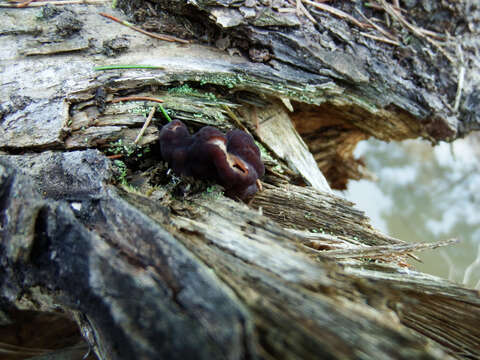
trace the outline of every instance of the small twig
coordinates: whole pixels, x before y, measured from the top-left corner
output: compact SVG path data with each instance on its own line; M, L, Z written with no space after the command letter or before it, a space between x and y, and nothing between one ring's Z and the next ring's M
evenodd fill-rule
M464 85L465 74L466 70L465 66L461 65L459 70L457 90L453 110L455 113L458 112L459 107L461 99L463 89Z
M457 62L451 55L446 52L438 42L431 38L425 35L420 28L409 23L398 10L384 0L376 0L383 6L383 10L395 19L412 33L418 37L425 40L433 46L447 58L454 66Z
M296 11L296 9L292 8L279 8L277 11L280 13L295 13Z
M418 36L418 37L425 38L425 37L422 33L419 28L411 24L399 13L397 9L396 9L385 1L386 0L378 0L383 7L383 10L388 14L398 21L414 34Z
M163 115L164 115L168 122L171 122L172 120L166 111L163 107L163 106L159 104L159 107Z
M116 70L123 69L164 69L166 68L162 66L148 65L109 65L107 66L103 66L95 67L94 70L95 71Z
M317 24L317 22L305 7L302 2L302 0L297 0L297 13L298 11L304 14L313 24Z
M390 15L386 12L384 12L384 16L386 25L389 29L391 26L391 22Z
M113 154L115 155L111 155L107 156L107 158L113 160L122 158L125 155L121 154Z
M22 8L27 7L33 2L35 2L35 0L27 0L25 1L24 1L16 5L17 8Z
M153 106L149 113L149 114L142 128L139 133L134 142L135 146L137 144L143 135L150 124L151 121L155 112L156 108L157 107Z
M359 9L355 7L355 11L368 23L375 29L381 33L385 36L399 44L400 44L398 39L393 35L375 23L364 15Z
M222 106L223 108L227 113L230 117L240 129L248 133L248 130L242 123L236 115L230 108L229 106L223 104Z
M340 10L328 5L322 3L318 3L310 0L303 0L304 3L311 5L317 8L329 13L342 19L344 19L363 29L369 26L368 25L359 21L350 15Z
M402 45L398 42L397 41L388 39L381 36L378 36L374 35L361 31L360 30L360 35L367 37L371 39L383 42L392 45L399 46Z
M287 176L280 173L276 171L271 168L267 167L266 170L266 171L271 173L277 177L287 182L289 182L291 179Z
M384 37L377 36L367 33L363 32L359 32L361 35L372 39L386 43L397 46L398 46L402 45L398 42Z
M378 10L384 10L384 8L380 5L373 3L370 2L363 4L367 7L372 8ZM406 10L401 8L394 7L395 10L402 12L406 12Z
M432 243L421 243L411 244L393 245L371 246L363 246L356 249L346 249L326 251L322 253L325 256L339 258L358 258L367 257L371 258L404 254L409 253L413 251L417 251L429 249L434 249L439 247L448 246L460 242L456 238Z
M296 0L295 4L296 12L297 16L300 17L302 13L300 9L301 0Z
M424 34L424 35L429 36L438 40L444 40L448 37L446 35L437 33L429 30L420 28L419 30Z
M465 77L466 69L464 65L464 56L461 45L459 43L457 46L457 53L459 54L460 62L460 66L458 75L458 79L457 90L453 109L454 113L458 112L459 107L463 90Z
M150 11L153 16L157 17L158 15L153 6L150 2L147 1L146 4Z
M127 97L122 97L113 99L108 102L115 103L129 101L150 101L159 103L163 103L163 100L155 98L142 96L131 96Z
M162 34L157 34L146 31L124 20L121 20L111 15L102 12L98 14L130 28L134 30L156 39L172 42L179 42L184 44L188 44L191 42L190 41L178 38L173 36Z

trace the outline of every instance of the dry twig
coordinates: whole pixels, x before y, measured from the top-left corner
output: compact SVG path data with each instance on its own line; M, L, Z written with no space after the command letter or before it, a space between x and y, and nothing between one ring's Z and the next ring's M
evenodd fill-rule
M237 127L246 132L249 133L248 129L247 129L236 115L230 108L230 107L224 104L222 106L223 108L230 117L232 119L233 119Z
M458 71L458 77L457 88L453 110L455 113L458 112L459 107L463 90L466 71L466 69L464 63L464 56L462 48L460 44L458 44L457 47L457 52L460 59L460 67Z
M122 97L113 99L108 102L115 103L127 101L150 101L159 103L163 103L163 100L155 98L143 96L131 96L127 97Z
M303 0L304 3L308 4L333 15L342 19L344 19L363 29L364 29L370 26L369 25L361 22L356 19L350 15L340 10L328 5L321 3L316 2L309 0Z
M139 142L144 133L150 124L151 121L155 112L156 108L157 107L153 106L149 113L149 114L142 128L139 133L134 142L135 145Z
M408 22L400 12L394 7L388 3L384 0L377 0L381 5L386 13L396 20L414 35L426 41L443 54L454 66L458 63L439 43L430 37L426 35L422 29Z
M300 15L299 12L304 14L312 23L317 24L317 22L305 7L302 2L304 0L297 0L296 2L297 14Z
M125 155L121 154L113 154L115 155L111 155L107 156L107 158L113 160L122 158Z
M28 7L31 3L35 1L36 0L26 0L22 2L17 4L16 7L21 8Z
M126 21L122 20L119 19L111 15L102 12L98 14L130 28L136 31L156 39L172 42L179 42L184 44L188 44L191 42L190 41L178 38L173 36L162 34L157 34L146 31Z
M386 43L397 46L398 46L402 45L398 42L394 40L388 39L390 38L382 37L378 36L363 32L359 32L361 35L372 39Z
M320 253L324 256L338 258L375 258L396 255L407 254L413 251L417 251L429 249L433 249L454 244L460 242L456 238L432 243L425 243L403 244L399 245L365 246L358 247L354 249L343 249L327 251L321 251Z
M361 11L356 8L355 9L360 16L375 29L385 36L392 40L396 43L400 44L398 38L397 38L393 35L381 27L371 20L366 17Z

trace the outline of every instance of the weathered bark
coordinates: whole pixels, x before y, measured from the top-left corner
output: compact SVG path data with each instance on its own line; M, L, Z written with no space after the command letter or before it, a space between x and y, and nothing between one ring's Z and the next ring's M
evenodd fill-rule
M412 359L475 358L480 353L480 301L478 292L415 271L407 266L408 252L422 249L381 234L370 226L368 219L348 202L333 195L316 162L332 187L343 188L348 178L365 175L352 155L356 142L373 135L386 141L423 136L433 141L454 139L479 126L473 65L478 60L465 51L463 63L450 62L440 53L429 58L422 53L400 62L396 48L366 38L352 25L331 15L308 8L318 23L315 27L309 18L280 11L292 5L287 2L253 6L226 1L168 2L119 2L148 28L196 40L190 44L162 43L102 18L96 12L114 10L89 6L37 9L10 9L1 14L0 56L3 64L0 145L0 210L0 331L13 331L16 322L26 329L51 327L37 343L7 337L0 351L9 351L12 359L43 354L49 349L63 348L72 359L86 349L78 334L53 343L74 320L95 357L102 359L238 359L379 358ZM115 103L110 100L129 95L162 98L165 107L193 128L207 124L226 129L240 126L253 134L261 146L267 169L263 189L248 206L224 197L219 189L191 179L173 179L158 158L158 125L163 122L160 113L139 141L139 147L132 146L151 104ZM473 38L478 14L461 4L433 7L431 16L450 10L457 28L455 33L465 50L478 51L478 40ZM114 63L153 65L159 68L95 72L92 67ZM454 107L457 74L463 65L467 70L458 108ZM123 156L120 166L93 148ZM356 4L362 13L372 16L371 10L349 1L344 10ZM32 316L39 321L28 324ZM214 49L209 43L228 51Z

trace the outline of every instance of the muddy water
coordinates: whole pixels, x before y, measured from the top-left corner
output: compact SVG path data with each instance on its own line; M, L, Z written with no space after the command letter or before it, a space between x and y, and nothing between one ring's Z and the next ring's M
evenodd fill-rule
M389 235L411 242L431 242L455 237L462 239L461 243L446 248L417 253L424 263L412 264L419 270L446 278L479 289L480 285L480 134L459 140L451 144L443 143L435 147L426 142L418 140L411 140L398 143L386 143L370 139L357 145L356 155L362 157L370 170L378 176L378 181L351 181L347 191L343 192L343 196L352 201L371 218L373 225Z

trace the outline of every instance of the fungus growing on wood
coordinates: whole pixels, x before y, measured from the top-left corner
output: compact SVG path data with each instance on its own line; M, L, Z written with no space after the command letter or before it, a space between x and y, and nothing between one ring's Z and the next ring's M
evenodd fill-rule
M260 152L251 135L239 130L230 131L226 135L216 128L209 126L204 127L194 134L190 135L184 123L179 120L174 120L162 127L160 134L160 147L162 156L177 175L191 176L199 179L215 181L224 187L227 196L244 200L252 196L259 190L260 184L258 179L264 175L265 169L260 157Z

